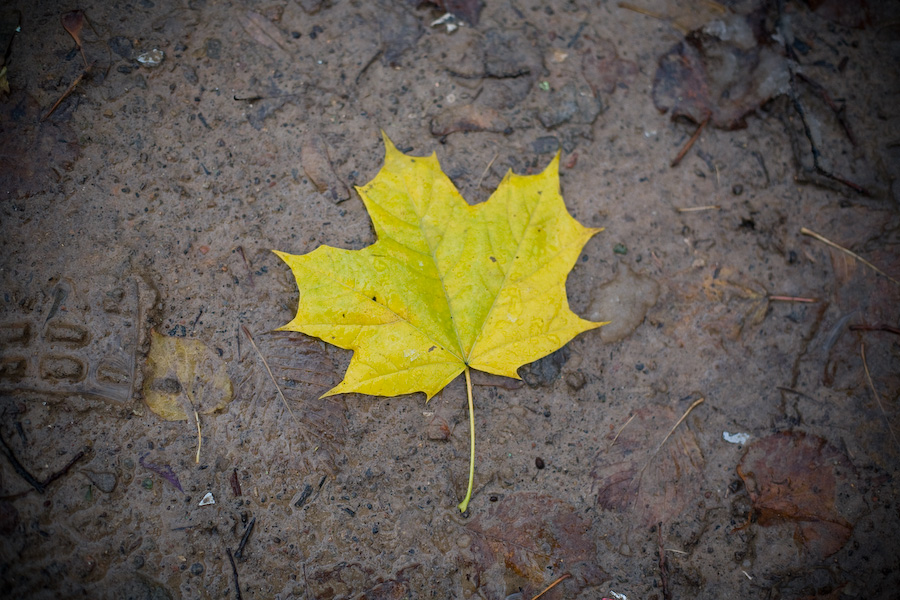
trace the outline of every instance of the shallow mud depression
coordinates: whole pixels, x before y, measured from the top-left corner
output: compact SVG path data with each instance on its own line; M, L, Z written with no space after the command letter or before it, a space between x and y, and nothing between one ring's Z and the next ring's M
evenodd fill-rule
M898 487L900 371L900 74L900 4L820 1L657 2L381 0L40 2L11 1L0 10L0 532L0 593L3 597L368 599L433 598L666 600L678 598L891 598L900 586ZM481 207L511 171L522 182L557 167L565 211L592 234L559 277L569 309L583 321L610 323L565 337L511 377L471 364L475 450L471 501L460 511L469 484L470 438L466 377L460 374L434 393L323 395L343 382L353 353L299 331L281 331L312 291L271 249L301 256L327 245L360 257L381 238L381 225L356 188L378 178L386 159L383 131L410 162L434 154L464 203ZM504 268L503 256L473 252L461 271L482 274ZM489 279L472 279L460 296L493 290ZM373 295L372 304L402 315L391 294ZM386 278L398 294L408 283Z

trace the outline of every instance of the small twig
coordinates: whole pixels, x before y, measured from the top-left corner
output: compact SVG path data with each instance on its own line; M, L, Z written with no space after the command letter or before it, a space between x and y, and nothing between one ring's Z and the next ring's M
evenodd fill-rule
M77 86L89 71L85 70L77 77L57 101L53 105L50 109L40 120L42 122L49 118L63 101L72 93Z
M532 600L537 600L557 585L566 579L571 577L571 574L565 573L550 584L550 585L537 595L532 598Z
M260 357L271 380L275 386L278 394L292 418L292 419L296 421L296 417L294 415L271 370L265 358L259 349L246 326L242 325L241 327L244 333L248 338L251 344Z
M85 451L79 451L63 468L49 476L43 483L45 488L51 483L65 474L79 461L85 456Z
M255 525L256 517L252 517L243 534L237 550L234 554L239 560L242 556L243 551L249 539L249 537Z
M17 474L21 477L39 493L42 494L46 491L44 484L36 479L20 462L15 455L12 449L7 443L5 439L0 434L0 440L4 449L4 454Z
M237 600L242 600L242 596L240 588L238 573L235 561L230 548L226 548L227 553L232 569L233 576L235 585L236 595Z
M383 52L383 48L377 51L368 61L361 69L355 78L355 82L358 86L361 78L366 72L376 61L381 56Z
M857 325L855 324L848 327L852 331L883 331L895 334L900 335L900 328L899 328L886 324L869 325L861 324Z
M657 454L663 445L669 438L675 430L687 417L692 410L697 406L705 401L705 398L701 397L692 404L672 427L667 434L659 444L655 450L653 456Z
M792 66L789 70L790 78L790 99L801 121L805 136L810 146L810 152L815 172L821 176L846 186L865 196L871 195L864 187L829 171L822 166L820 159L822 155L815 142L814 136L803 106L799 98L795 85L796 70ZM784 43L783 47L791 60L790 64L795 64L799 62L790 44Z
M678 165L697 140L705 127L708 123L711 117L710 113L698 126L696 130L689 140L670 164L670 167L674 168Z
M805 83L818 93L833 112L838 121L852 145L857 147L857 142L848 122L846 116L845 105L838 107L834 102L825 88L820 84L812 80L802 73L798 71L796 77Z
M788 302L811 303L815 303L819 301L814 298L810 298L790 296L775 295L771 295L766 298L770 301L783 301Z
M814 402L822 402L816 398L798 390L791 388L783 386L779 386L775 388L783 392L790 393Z
M800 233L814 238L854 258L873 270L877 273L885 277L894 283L900 286L900 281L888 275L877 267L857 254L804 227L801 227Z
M885 423L897 449L900 449L900 443L892 427L879 395L875 387L868 368L865 354L864 343L861 342L860 347L860 353L863 364L866 377L868 383L879 408L885 421Z
M79 451L64 467L52 474L43 481L40 481L31 474L20 462L13 451L4 438L0 434L0 442L2 442L3 450L4 454L16 473L21 477L39 493L43 495L50 484L64 475L71 469L71 467L85 456L85 451Z
M704 205L706 206L688 207L682 207L676 208L676 211L681 213L694 212L704 211L711 210L719 210L721 207L717 205Z

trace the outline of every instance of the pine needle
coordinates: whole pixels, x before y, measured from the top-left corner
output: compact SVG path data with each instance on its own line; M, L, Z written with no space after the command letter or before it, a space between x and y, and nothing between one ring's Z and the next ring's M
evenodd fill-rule
M657 454L663 445L669 438L675 430L686 418L693 409L697 406L705 401L705 398L701 397L692 404L672 427L667 434L659 444L653 453L654 457Z
M267 372L288 412L293 420L296 421L296 418L293 413L265 358L259 349L246 326L242 325L241 327L245 335L246 335L254 349L258 354Z
M532 598L532 600L537 600L549 591L554 587L566 579L571 577L571 574L565 573L550 584L550 585L537 595Z
M884 419L890 434L896 447L900 450L900 443L892 427L879 395L875 387L868 368L865 353L864 343L860 343L860 352L867 381Z
M879 274L885 277L894 283L900 286L900 281L888 275L877 267L849 249L845 248L814 232L802 226L800 233L814 238L823 243L851 256Z

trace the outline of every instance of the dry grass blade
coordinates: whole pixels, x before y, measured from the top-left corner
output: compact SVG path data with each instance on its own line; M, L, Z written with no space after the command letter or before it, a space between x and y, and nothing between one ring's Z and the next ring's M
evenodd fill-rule
M202 445L202 435L201 426L198 413L196 409L193 410L198 433L198 444L195 461L198 465L200 462L200 456Z
M819 301L814 298L799 297L793 296L771 295L767 297L769 301L797 302L800 303L815 303Z
M864 343L861 343L860 348L860 353L867 381L884 419L892 439L897 449L900 449L900 443L893 429L880 397L875 387L868 368L865 353Z
M537 600L557 585L566 579L571 577L571 574L565 573L550 584L550 585L537 595L532 598L532 600Z
M265 358L259 349L252 336L246 326L242 325L241 328L262 361L264 366L280 397L292 419L296 422L296 418L293 413Z
M607 453L610 448L614 445L619 437L623 431L632 421L635 418L636 414L632 414L632 415L622 426L618 431L611 442L607 448Z
M676 208L676 211L680 213L697 212L711 210L719 210L721 207L717 205L704 205L706 206L686 207L682 207Z
M480 188L482 182L493 164L498 157L500 153L495 153L494 157L493 157L484 170L479 178L477 183L475 187Z
M700 404L704 402L706 399L701 397L692 404L672 427L654 451L650 458L652 459L659 451L675 430L687 417L692 410Z
M80 74L48 111L40 120L42 122L49 118L56 110L63 101L71 94L87 73L86 71Z
M814 238L821 242L849 255L850 256L859 261L877 273L885 277L894 283L900 286L900 281L887 274L874 265L850 250L841 246L822 236L804 227L800 229L800 233Z

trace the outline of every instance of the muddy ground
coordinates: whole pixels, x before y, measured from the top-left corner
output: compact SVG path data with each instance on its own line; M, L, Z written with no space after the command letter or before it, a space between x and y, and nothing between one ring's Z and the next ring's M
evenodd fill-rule
M0 248L0 435L0 591L13 598L530 598L565 576L543 599L889 598L900 588L898 479L900 372L900 184L900 6L897 2L656 3L508 0L456 3L459 19L432 26L444 11L399 0L28 2L13 0L1 13L7 84L0 117ZM458 379L426 405L423 397L318 396L340 381L350 354L299 334L274 333L297 309L293 275L270 249L302 254L324 244L359 250L376 238L355 186L374 178L383 161L382 129L407 153L436 156L468 202L484 202L506 172L537 173L560 151L561 187L569 210L585 225L606 228L589 242L567 282L572 309L586 318L613 321L521 371L524 381L478 376L475 381L477 456L475 494L467 514L458 513L469 467L465 385ZM201 383L195 407L161 419L145 402L155 392L185 410L186 391ZM158 343L173 363L155 372L147 356ZM269 365L295 416L287 412L264 365ZM856 258L808 234L806 229L858 254Z

